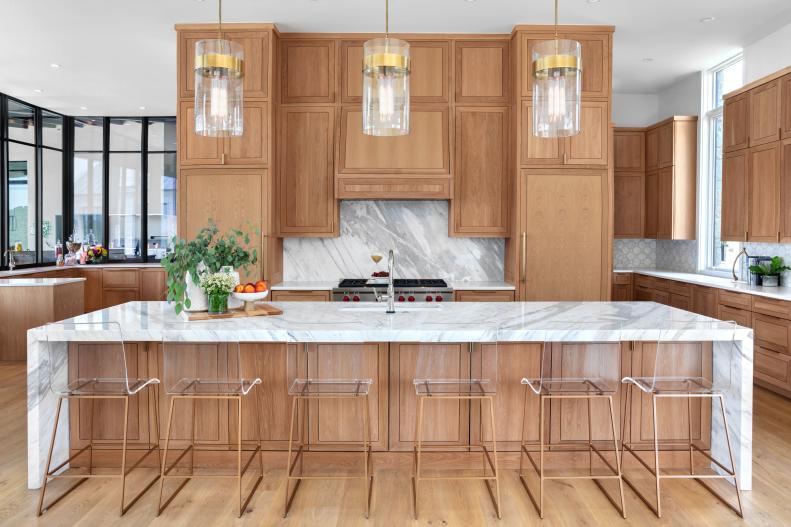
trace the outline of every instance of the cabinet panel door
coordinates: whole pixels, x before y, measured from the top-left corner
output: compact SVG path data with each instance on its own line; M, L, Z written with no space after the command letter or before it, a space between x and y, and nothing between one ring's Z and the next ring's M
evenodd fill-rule
M494 290L490 291L484 290L457 290L454 291L454 300L457 302L510 302L514 301L514 291L502 290Z
M612 289L612 301L631 301L633 300L631 292L632 288L629 284L613 284Z
M334 40L302 39L281 39L280 44L281 79L281 97L283 103L319 102L328 103L335 101L335 44Z
M605 171L577 170L561 170L523 171L522 177L526 178L523 223L526 227L525 238L527 256L525 266L527 301L600 301L610 296L606 252L609 220L606 203L608 202L607 175ZM579 263L573 276L561 276L556 270L553 263L561 259Z
M717 317L718 312L717 289L703 286L693 285L691 291L692 291L691 300L691 311L701 315L713 318Z
M566 139L565 156L565 163L580 165L606 165L608 161L609 126L610 122L609 108L607 102L583 101L581 107L580 122L581 130L579 134Z
M670 239L673 237L673 209L674 205L673 200L673 167L660 169L657 174L657 238Z
M180 98L190 98L194 97L194 71L195 45L199 40L213 39L217 38L217 31L178 31L178 92Z
M749 91L730 98L724 102L723 146L723 152L730 152L748 147L749 139L750 115L750 104Z
M659 175L658 171L646 172L645 179L645 211L644 238L657 238L659 231L659 217L658 213L659 201Z
M738 151L730 152L723 155L722 176L721 236L721 240L732 241L746 241L747 237L748 173L748 150L744 149Z
M281 137L279 163L279 229L282 234L325 235L336 235L337 204L334 195L333 153L335 118L334 107L282 107L280 116Z
M755 345L754 368L754 375L757 380L763 381L787 391L791 390L791 356L761 347L760 345Z
M645 170L645 133L641 131L620 131L616 129L614 132L614 170L619 171L624 171L639 172Z
M674 149L674 123L670 122L658 128L658 163L660 168L668 167L673 165Z
M791 243L791 138L783 141L780 148L782 149L781 155L782 161L781 184L781 205L780 209L781 215L780 220L781 242L786 243Z
M646 160L645 162L647 171L648 170L659 168L659 130L655 128L646 132L645 141Z
M167 292L167 286L166 282L167 276L163 269L152 269L142 268L140 272L141 287L140 292L140 301L162 301L166 300Z
M749 201L748 210L748 240L758 242L778 242L780 235L779 217L780 191L781 146L777 143L756 147L750 149L748 161L748 196Z
M614 236L620 238L639 238L643 237L644 183L644 175L640 173L617 172L614 177Z
M508 99L509 69L509 42L501 40L495 41L456 41L454 45L456 61L456 90L455 99L457 103L506 103Z
M342 174L413 174L430 175L450 173L449 158L449 123L447 106L424 106L411 109L410 122L410 133L404 136L384 137L374 137L363 134L361 129L362 113L358 107L344 107L341 111L341 136L339 148L339 163L338 172Z
M523 100L522 105L521 119L522 123L521 128L521 147L520 164L524 166L535 165L563 165L563 149L564 141L560 138L544 138L538 137L533 134L533 125L532 102Z
M317 302L330 301L330 291L324 291L281 290L272 291L272 301L290 301L288 302L300 301Z
M452 202L453 224L453 233L458 234L482 236L505 236L508 232L508 131L509 124L508 108L464 108L456 107L456 157L454 186L454 198Z
M179 141L178 146L180 166L201 165L220 165L222 161L222 138L198 136L195 132L195 119L194 104L191 100L181 102L179 106Z
M225 38L241 45L244 51L244 75L243 86L245 99L265 98L269 96L269 76L270 46L269 33L264 31L232 30L224 32ZM245 125L245 134L248 129Z
M269 103L261 101L245 101L243 109L244 131L242 136L226 138L224 143L225 165L267 165L269 158Z
M139 289L104 289L102 293L102 308L106 308L134 301L140 301L140 293Z
M785 139L791 138L791 73L781 79L781 102L782 122L781 120L782 128L782 138Z
M780 101L781 84L779 79L749 90L750 100L750 120L749 143L751 147L776 141L780 139L781 117Z

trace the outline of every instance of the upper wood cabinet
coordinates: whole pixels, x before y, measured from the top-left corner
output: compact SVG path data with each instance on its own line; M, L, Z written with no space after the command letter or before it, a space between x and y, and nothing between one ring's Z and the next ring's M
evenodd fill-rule
M674 216L677 214L682 214L681 207L676 207L673 202L674 196L674 171L673 167L660 168L657 174L657 227L656 238L667 239L673 238L674 228ZM692 212L694 226L694 202ZM690 212L687 210L683 210L684 215Z
M659 231L659 218L658 214L659 198L659 175L657 170L645 172L645 182L644 197L645 201L644 206L645 215L644 224L644 238L657 238ZM616 201L615 206L616 210L623 205L620 201Z
M564 32L557 35L562 39L571 39L580 42L582 50L582 63L583 67L582 82L582 97L595 97L608 98L610 94L611 66L611 37L611 33ZM537 33L531 32L522 35L522 56L527 64L532 64L532 49L535 43L556 38L554 33ZM533 86L532 67L522 67L521 72L521 95L525 97L531 97Z
M335 101L335 41L327 39L280 39L280 64L281 100L283 104L294 103L331 103Z
M782 160L781 185L781 191L780 195L781 203L780 209L781 213L780 223L781 239L781 243L791 243L791 138L784 140L781 144L782 151L781 154Z
M724 104L723 143L723 152L730 152L749 147L750 110L750 102L749 91L735 96L725 99Z
M491 103L504 104L508 102L509 94L509 69L510 61L509 56L510 42L502 40L490 41L476 40L474 41L458 41L454 42L455 56L455 101L460 104L481 103Z
M645 132L642 130L620 130L616 129L613 134L614 146L614 170L619 171L623 171L640 172L645 170Z
M222 164L223 158L223 140L213 137L207 137L196 135L194 126L195 120L194 104L192 100L179 102L177 122L179 135L178 150L180 166L196 165L201 166Z
M756 146L773 142L780 139L781 131L781 113L780 109L781 99L781 86L780 79L762 85L749 91L750 103L750 117L749 140L750 146Z
M522 129L520 153L520 163L525 166L536 165L560 166L567 165L581 165L600 166L608 164L609 136L609 105L602 101L582 101L580 120L581 132L575 136L556 139L546 139L534 136L532 126L532 101L522 101Z
M644 172L616 172L614 176L614 201L616 205L614 209L614 236L618 238L643 238L644 207L645 202L644 193Z
M783 139L791 138L791 74L786 74L781 80L781 90L782 128L781 132Z
M782 151L779 143L775 142L750 149L748 161L748 241L757 242L779 242L780 236L780 182L781 160Z
M658 166L660 168L665 168L674 164L675 144L674 145L675 133L674 127L676 122L674 120L659 127L657 136L658 142L657 154Z
M271 41L270 30L258 29L234 29L223 32L223 38L239 43L244 49L244 99L262 99L270 97L269 78ZM179 98L194 98L194 67L195 47L196 41L217 38L217 30L178 30L178 82Z
M748 162L749 150L744 149L723 154L722 177L721 232L721 239L727 241L747 241L748 181Z
M278 163L278 232L285 236L338 236L338 208L334 193L333 151L335 123L335 109L331 107L309 107L283 106L279 115L280 136Z
M473 236L495 236L502 237L508 235L508 182L509 108L488 107L468 108L457 107L455 130L456 135L454 191L452 205L452 235Z
M414 103L449 103L450 83L450 42L442 40L430 41L410 41L410 100ZM346 40L340 42L341 68L341 103L360 103L362 94L363 40Z
M653 128L645 131L645 150L646 154L645 165L646 170L654 170L659 168L659 128Z

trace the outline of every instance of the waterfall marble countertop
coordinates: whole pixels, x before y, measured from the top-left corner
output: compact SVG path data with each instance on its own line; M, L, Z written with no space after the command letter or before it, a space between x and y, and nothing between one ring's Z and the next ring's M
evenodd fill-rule
M338 281L284 281L271 286L271 290L331 290L338 286ZM508 290L512 291L515 290L515 285L506 282L494 281L450 281L449 286L456 290Z
M616 273L632 273L679 281L694 284L722 289L730 291L749 294L771 298L780 300L791 301L791 287L768 287L751 285L743 282L733 282L733 279L701 274L638 268L636 269L617 269L613 271Z
M4 278L0 279L0 287L22 287L55 286L77 282L83 282L87 280L84 278L69 278L65 277L63 278L18 278L8 279Z
M62 271L73 269L88 268L157 268L162 266L158 263L122 263L112 263L68 266L54 266L56 265L33 267L19 268L12 271L0 271L0 278L12 278L25 275L45 272Z
M271 302L285 313L277 316L237 318L190 322L182 315L176 315L172 306L165 302L131 302L79 316L50 326L31 329L28 333L28 344L46 339L61 341L82 341L103 340L107 322L119 322L126 341L160 341L164 338L208 342L234 341L257 342L437 342L556 341L597 342L656 340L660 337L672 340L721 340L733 335L725 323L667 306L651 302L473 302L404 306L397 313L388 315L382 303L359 303L353 305L329 302ZM739 327L736 340L752 339L752 329ZM692 330L687 326L692 322L703 322ZM90 323L96 325L76 326L72 323Z

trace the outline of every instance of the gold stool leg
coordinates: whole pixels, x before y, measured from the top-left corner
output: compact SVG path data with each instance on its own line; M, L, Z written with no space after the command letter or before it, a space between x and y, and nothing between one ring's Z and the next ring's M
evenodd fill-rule
M361 400L364 406L363 413L363 429L364 433L363 444L364 469L365 501L365 518L369 519L373 478L372 471L372 467L370 457L370 427L369 404L369 398L367 394Z
M121 517L125 513L124 502L125 498L126 468L127 446L128 430L128 422L129 396L123 397L124 405L124 428L122 440L122 453L121 470L120 474L121 478L121 488L120 513Z
M653 428L654 446L655 468L656 501L656 514L658 518L661 518L661 503L660 480L659 453L659 447L657 419L657 395L652 393L652 418Z
M539 440L540 449L539 476L540 481L539 494L539 516L542 520L544 516L543 506L544 482L544 433L545 401L550 397L541 395L540 400L540 411Z
M167 456L169 450L175 402L178 396L171 396L169 407L168 419L165 438L165 447L162 456L162 461L160 477L160 490L157 511L157 516L161 515L161 514L166 507L172 500L178 492L190 479L185 480L164 504L162 500L166 475L169 470L167 466Z
M415 432L415 443L414 447L415 455L415 474L413 480L413 485L414 489L413 496L413 507L414 519L418 520L418 505L421 457L422 427L424 401L426 397L418 396L418 405L417 420Z
M291 420L290 424L286 472L286 480L285 499L283 517L287 517L288 512L294 496L301 480L298 479L294 489L293 494L290 494L290 484L292 473L292 454L294 429L295 421L298 421L298 396L294 396L292 399L292 405Z
M492 439L492 446L494 466L495 486L495 494L496 498L495 503L496 511L498 519L502 518L500 493L499 478L499 469L497 453L497 446L495 430L495 421L494 400L491 396L486 399L488 399L490 411L490 420ZM488 489L488 484L487 480L483 480L487 483L487 487Z
M236 398L238 403L237 420L237 476L238 498L238 516L240 519L243 513L242 496L242 397L240 396Z
M616 460L616 467L617 471L621 506L621 513L623 518L626 519L625 501L623 483L622 468L621 464L623 459L619 456L618 443L618 439L616 435L616 426L613 403L612 397L611 395L607 397L609 408L611 423L611 428L613 436L614 453Z
M51 463L51 462L59 419L62 405L63 397L59 397L58 400L54 422L53 430L46 464L43 479L39 496L39 500L37 516L41 516L43 513L43 503L45 495Z
M730 440L726 414L724 408L723 396L719 395L717 398L719 399L727 445L731 467L731 471L734 475L733 479L737 498L738 508L737 514L743 518L743 512L740 489L738 479L736 473L734 457Z

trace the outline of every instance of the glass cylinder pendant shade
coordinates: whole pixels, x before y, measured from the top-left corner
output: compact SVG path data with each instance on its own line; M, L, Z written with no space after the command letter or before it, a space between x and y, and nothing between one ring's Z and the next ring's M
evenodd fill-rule
M582 77L581 46L579 42L561 39L540 42L533 46L532 56L534 76L533 89L533 135L548 138L574 136L580 132L581 77Z
M363 133L372 136L392 136L407 135L409 131L410 96L409 91L410 55L408 43L399 39L384 38L367 41L364 45L363 70L363 101L362 105L363 121Z
M243 132L243 89L244 67L243 47L238 43L220 39L198 40L195 50L195 95L194 106L196 134L203 136L221 137L230 136L241 136Z

